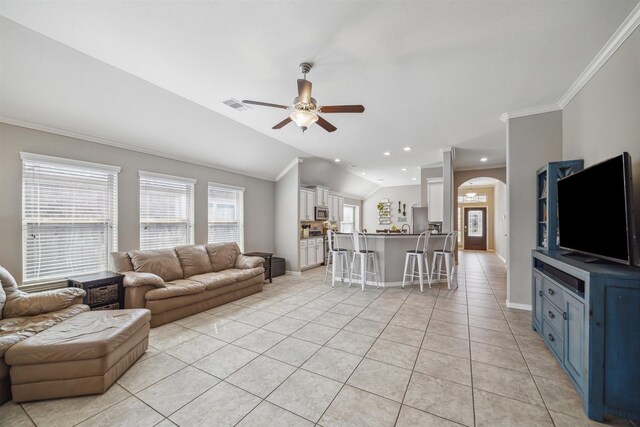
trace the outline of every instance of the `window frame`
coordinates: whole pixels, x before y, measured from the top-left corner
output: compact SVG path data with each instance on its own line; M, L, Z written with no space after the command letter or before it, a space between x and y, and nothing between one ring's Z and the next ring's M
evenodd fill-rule
M121 167L78 160L25 152L20 152L22 164L21 181L21 212L22 276L21 288L37 288L41 285L64 283L65 278L74 275L92 273L111 267L110 252L117 251L118 245L118 176ZM103 249L98 248L97 253L103 253L98 263L102 265L98 270L88 269L69 270L56 274L34 277L28 276L29 272L33 267L30 262L28 237L34 233L28 231L30 227L39 227L43 225L77 226L86 229L87 224L94 224L102 227L106 226L106 237L102 242ZM87 172L94 176L86 176L87 181L85 189L96 184L88 182L90 178L97 179L101 174L105 174L105 181L104 202L106 206L103 214L96 217L96 211L87 214L85 218L77 215L77 206L65 206L72 211L65 216L54 217L55 209L50 208L49 212L44 212L38 217L30 217L26 210L33 208L32 204L39 204L36 208L40 213L40 204L30 202L27 186L34 185L38 187L37 193L39 198L43 191L39 186L46 186L46 178L41 176L38 182L34 176L33 182L27 180L27 167L36 168L38 163L42 164L52 170L59 168L61 177L65 167L69 168L67 174ZM38 252L43 253L42 245L38 245ZM74 257L73 252L69 251L68 256ZM41 256L38 263L42 264Z
M236 242L240 248L241 252L244 252L244 228L245 224L244 215L245 209L244 211L245 188L231 185L214 182L208 182L207 189L207 243L217 243L211 239L211 226L217 224L237 224L238 232L238 241ZM211 190L215 189L225 191L232 191L236 193L236 210L235 208L236 218L234 221L212 221L211 213Z
M343 229L343 224L353 224L352 229L352 231L359 231L359 207L358 205L348 204L344 204L343 207L343 218L346 218L345 210L348 209L352 209L353 211L353 223L348 223L344 221L340 221L340 232L345 232Z
M182 245L193 245L195 241L195 189L196 179L139 170L139 180L139 248L143 250L152 249L160 249ZM149 221L148 213L146 218L143 217L143 180L147 180L151 181L156 180L159 184L163 182L178 186L185 185L185 217L183 221L177 220L155 221ZM143 246L143 224L165 224L167 225L181 223L184 222L186 227L185 232L185 241L175 244L156 246Z

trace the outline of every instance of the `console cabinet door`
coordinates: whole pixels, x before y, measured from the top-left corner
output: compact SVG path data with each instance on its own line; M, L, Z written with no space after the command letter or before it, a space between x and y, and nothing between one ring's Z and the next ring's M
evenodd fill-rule
M579 385L580 389L584 390L584 384L585 353L586 347L585 338L585 308L584 303L576 298L570 292L565 292L564 312L562 317L566 317L565 321L564 340L564 349L563 364L575 382Z
M534 306L532 311L533 321L534 325L538 331L542 331L541 330L543 315L543 293L542 276L534 270L533 275L533 296L532 301L534 302Z

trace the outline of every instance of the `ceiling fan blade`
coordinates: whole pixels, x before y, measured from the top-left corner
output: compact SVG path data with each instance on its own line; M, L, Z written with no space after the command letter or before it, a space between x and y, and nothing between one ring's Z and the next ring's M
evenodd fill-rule
M304 104L309 104L311 100L311 96L312 84L311 82L305 79L297 79L298 89L298 100Z
M365 110L364 106L360 105L338 105L334 106L325 106L319 107L322 113L361 113Z
M242 102L246 104L256 105L261 106L277 108L284 109L288 109L289 107L287 106L276 104L262 102L247 100L243 100Z
M333 132L338 129L337 128L321 117L319 115L316 123L328 132Z
M274 129L280 129L292 121L293 120L289 117L288 117L282 121L271 128Z

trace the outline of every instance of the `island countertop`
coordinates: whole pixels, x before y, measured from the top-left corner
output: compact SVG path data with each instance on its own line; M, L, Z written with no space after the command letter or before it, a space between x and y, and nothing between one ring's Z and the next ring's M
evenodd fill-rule
M386 233L364 233L367 240L367 248L374 252L379 264L380 274L380 285L393 286L401 285L404 268L405 257L407 252L416 249L418 234ZM430 269L434 250L442 249L444 244L447 233L439 233L429 235L429 242L427 248L427 262ZM336 242L337 248L347 249L351 253L353 250L352 233L336 233ZM375 285L375 281L367 280L369 285Z

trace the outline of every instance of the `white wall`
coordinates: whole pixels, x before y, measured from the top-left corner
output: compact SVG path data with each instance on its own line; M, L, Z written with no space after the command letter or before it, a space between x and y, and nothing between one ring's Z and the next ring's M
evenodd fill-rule
M275 253L279 256L285 258L285 271L300 271L299 262L299 194L300 181L299 180L299 164L296 164L292 169L275 184Z
M420 203L421 198L420 196L421 186L418 184L414 185L386 187L382 187L362 202L362 228L374 233L376 229L382 229L389 228L394 225L399 228L404 224L412 225L411 211L410 206L415 203ZM389 225L378 225L378 211L376 207L379 201L386 198L391 201L392 223ZM397 221L398 200L406 204L407 222L403 223Z
M494 245L495 251L503 260L507 261L508 254L507 247L508 242L507 237L507 219L507 187L503 182L498 182L494 187Z
M559 111L511 119L507 123L507 139L508 227L509 245L507 253L509 262L507 268L508 291L507 304L521 308L531 305L531 250L535 248L536 240L536 171L545 164L562 158L562 113Z
M154 172L197 179L195 190L195 243L207 243L208 215L207 182L214 182L245 187L245 251L274 251L274 183L272 182L165 158L53 134L0 123L0 235L3 243L0 247L0 264L6 268L20 281L22 277L22 238L21 199L22 165L20 157L20 151L118 166L122 168L118 178L118 199L119 213L118 250L131 250L139 247L139 170Z
M569 103L563 111L563 138L562 155L563 159L584 159L586 167L627 151L631 154L634 186L634 201L636 213L636 234L640 229L640 28L637 28L587 84Z

